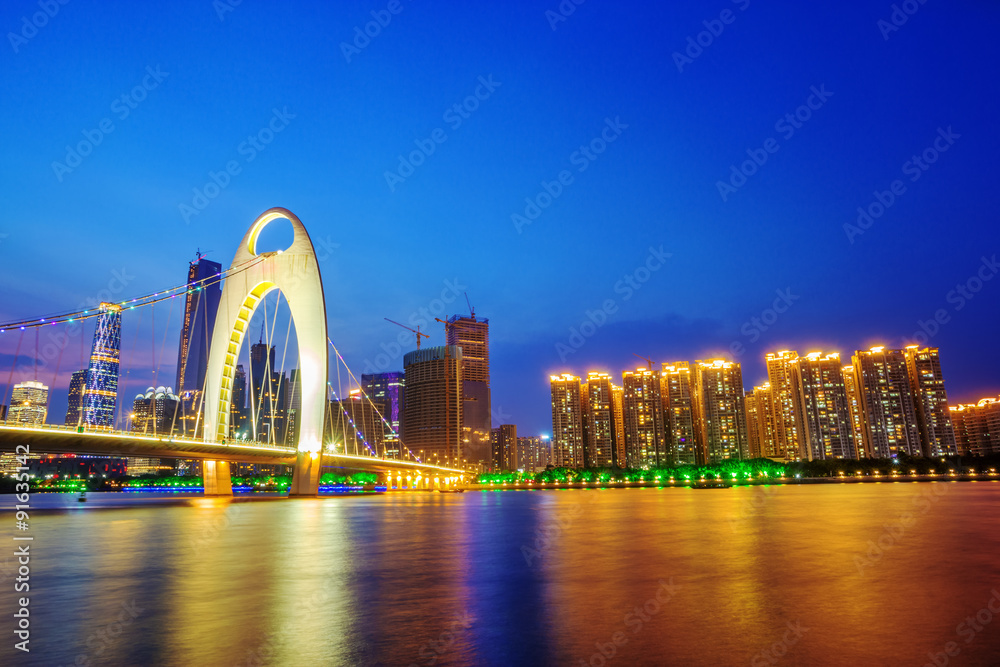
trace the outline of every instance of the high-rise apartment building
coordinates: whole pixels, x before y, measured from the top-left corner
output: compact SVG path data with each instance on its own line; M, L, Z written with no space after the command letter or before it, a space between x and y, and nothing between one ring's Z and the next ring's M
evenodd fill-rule
M666 430L666 444L669 454L667 459L678 464L697 464L697 444L694 426L694 417L692 401L692 381L690 364L684 360L670 363L662 363L661 368L661 392Z
M101 428L110 429L115 426L115 411L117 399L119 377L121 330L121 306L110 303L101 303L92 348L83 397L83 424L90 428Z
M889 458L901 453L913 456L922 455L915 405L907 369L906 359L902 350L876 346L867 351L857 351L852 359L861 400L864 439L866 452L874 458Z
M788 460L798 460L805 457L800 441L799 424L795 414L796 399L792 382L792 361L799 357L796 351L783 350L775 353L767 353L765 357L769 383L771 387L772 410L774 417L774 425L777 451Z
M49 387L40 382L31 380L14 385L11 395L11 402L7 416L7 421L23 425L45 425L47 416L49 393Z
M584 467L585 429L584 406L583 396L580 378L569 374L550 376L553 433L551 441L551 449L552 465L556 467L579 468Z
M504 424L491 430L492 466L494 470L512 471L524 466L519 459L517 429L516 425Z
M722 359L696 360L694 370L694 389L693 400L696 431L701 452L700 463L714 464L724 460L747 458L748 454L747 429L741 368L740 364Z
M463 410L462 371L463 349L455 346L440 346L411 351L404 356L406 399L402 422L402 442L405 447L418 456L423 450L425 459L436 453L440 459L456 461L467 459L463 445Z
M87 369L77 371L73 372L69 386L67 411L64 423L67 426L77 427L82 423L83 415L83 396L86 386L86 379Z
M754 387L751 393L746 395L745 400L747 417L748 445L751 457L761 457L775 459L784 459L784 452L778 452L775 434L775 425L772 396L770 383L766 382L764 384Z
M585 407L584 415L586 440L584 457L586 467L601 467L624 466L624 461L619 462L617 458L618 445L617 438L619 426L616 422L616 414L614 402L615 386L609 373L589 372L587 378L587 382L581 386L581 391L585 393L584 397Z
M748 450L750 458L760 458L763 450L759 431L759 422L760 418L758 405L762 397L753 391L745 394L744 403L748 433Z
M623 405L626 460L630 468L659 467L673 462L672 456L668 456L666 441L666 423L664 419L660 372L641 368L634 371L623 371Z
M913 395L923 456L934 457L958 454L941 367L938 348L927 348L921 349L915 345L906 347L903 351L906 361L910 384Z
M823 356L820 351L790 360L791 376L795 401L795 413L798 423L797 434L800 444L800 452L806 460L842 459L852 459L856 457L848 396L846 391L839 352Z
M221 279L215 278L221 274L221 264L206 259L198 252L198 258L189 264L187 279L188 290L186 296L178 352L176 392L181 399L181 410L175 430L178 434L189 437L197 437L196 429L204 423L200 417L203 412L203 395L212 337L221 296Z
M518 458L519 468L529 472L537 472L543 470L550 464L549 445L549 439L545 437L537 436L535 437L518 437Z
M842 367L842 374L846 393L851 424L852 438L855 449L855 458L872 458L865 435L863 411L863 404L855 366L851 364Z
M491 458L490 439L492 422L491 406L489 340L489 319L477 318L473 312L469 317L455 315L449 319L446 328L446 345L460 347L462 354L462 387L463 457L471 462L488 464Z
M992 454L1000 454L1000 397L994 398L983 399L973 404L962 404L950 407L950 414L956 439L957 450L960 455L985 456Z

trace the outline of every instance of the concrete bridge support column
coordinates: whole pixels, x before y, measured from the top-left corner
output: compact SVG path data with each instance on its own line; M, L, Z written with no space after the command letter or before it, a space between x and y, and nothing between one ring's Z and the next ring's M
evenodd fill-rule
M319 455L299 450L294 470L292 483L289 493L289 497L318 497L321 463Z
M204 492L205 496L233 496L231 479L230 462L226 461L205 460L203 463L203 478Z

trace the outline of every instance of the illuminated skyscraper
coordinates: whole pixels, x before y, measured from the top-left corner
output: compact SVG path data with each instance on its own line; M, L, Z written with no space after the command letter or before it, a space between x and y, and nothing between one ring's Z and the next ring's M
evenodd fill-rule
M806 457L800 441L799 425L795 413L796 400L791 375L791 362L799 357L797 352L785 350L766 354L766 363L769 383L771 387L772 409L774 417L776 446L777 451L788 460L798 460Z
M580 390L585 392L584 400L586 407L584 412L586 441L585 454L585 464L589 467L609 467L625 464L617 461L617 427L614 402L614 386L609 374L597 372L590 372L587 377L587 381Z
M855 449L855 458L871 458L870 452L867 448L867 444L864 433L863 405L855 368L853 364L842 367L842 371L851 425L852 439Z
M759 419L758 404L762 397L753 391L745 394L744 402L748 432L748 449L750 458L760 458L762 455L762 449L759 431Z
M903 351L906 361L910 384L913 394L923 456L933 457L953 455L957 454L956 444L940 362L938 348L930 348L920 349L915 345L906 347Z
M693 464L697 463L697 450L692 399L692 382L690 364L684 360L671 363L664 363L661 367L661 391L666 427L666 441L670 461L674 463Z
M425 461L436 453L441 460L459 461L465 457L462 434L463 430L462 369L463 349L453 346L439 346L412 351L404 355L406 398L402 422L402 441L405 447L418 456L423 449Z
M87 370L83 369L72 374L68 395L68 406L64 424L68 426L78 427L82 422L83 395L86 387L86 378Z
M446 342L448 346L456 346L462 349L462 379L463 456L471 462L486 463L490 462L491 402L489 353L489 319L477 318L473 313L470 317L454 316L449 319L446 329Z
M878 346L866 351L857 351L852 359L861 399L865 447L870 456L877 458L891 458L902 452L913 457L922 455L914 401L907 370L906 360L902 350L893 350Z
M11 396L11 401L6 420L17 424L28 425L42 425L46 423L49 393L49 387L38 381L28 381L14 385Z
M741 368L740 364L721 359L703 361L695 360L693 401L696 431L701 452L701 463L713 464L724 460L748 458L747 429Z
M1000 397L992 398L983 399L974 404L960 404L949 409L955 435L959 455L985 456L993 454L1000 454Z
M230 436L239 439L248 436L247 427L246 397L247 391L247 378L244 366L240 363L235 369L232 398L230 409Z
M524 466L518 457L518 441L516 425L505 424L491 430L492 465L495 470L512 471Z
M387 372L361 376L362 387L373 402L385 406L383 416L392 428L386 431L386 442L387 456L396 457L400 454L399 436L402 416L405 409L405 375L401 372Z
M614 457L615 465L619 467L625 467L627 462L625 447L624 414L624 391L623 387L612 384L612 398L613 420L615 431L615 446Z
M188 291L186 295L178 353L176 391L182 402L181 413L174 428L178 434L190 437L200 436L195 431L203 422L200 418L203 408L203 394L209 354L221 293L221 281L211 279L221 274L221 264L206 259L198 252L198 259L190 263L187 278Z
M634 371L623 371L623 402L625 443L627 466L633 468L661 466L673 462L672 456L668 456L666 441L666 425L664 417L660 373L656 371L641 368Z
M250 348L250 373L249 382L250 398L248 411L253 428L249 438L261 442L285 444L286 432L289 382L284 372L275 371L275 347L267 345L262 339Z
M121 306L109 303L101 303L92 348L83 397L83 425L93 428L113 428L114 424L119 376L120 343L121 333Z
M550 376L553 431L551 445L552 465L556 467L579 468L584 466L585 430L584 405L580 378L569 374Z
M853 431L848 400L839 353L832 353L824 356L818 351L790 361L792 383L796 402L795 411L799 423L798 436L806 460L841 459L852 459L856 457L853 439Z
M765 382L764 384L754 387L753 391L745 397L747 418L748 444L751 457L762 457L776 459L784 459L783 452L779 454L777 448L773 408L773 402L770 383Z

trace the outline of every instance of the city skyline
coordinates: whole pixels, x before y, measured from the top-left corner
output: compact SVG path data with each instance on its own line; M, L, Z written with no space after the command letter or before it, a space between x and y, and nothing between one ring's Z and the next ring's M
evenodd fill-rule
M546 376L567 367L626 368L633 353L685 359L722 357L737 343L747 385L764 380L763 349L842 350L921 343L939 346L955 398L965 402L1000 393L1000 353L992 344L989 325L1000 305L989 173L1000 144L992 128L998 101L975 92L990 73L992 8L979 7L983 21L930 4L887 40L877 26L885 7L749 6L699 57L679 70L674 58L717 12L699 4L582 6L553 30L541 4L456 10L443 17L409 7L350 61L337 47L370 19L371 7L318 8L307 26L244 3L220 19L212 7L193 1L175 5L207 36L189 51L172 48L187 31L171 20L149 21L140 6L90 13L63 12L14 53L0 75L5 90L20 91L3 113L14 132L0 174L7 185L8 222L0 224L0 275L11 290L0 309L3 320L153 291L178 282L177 270L200 249L213 261L229 264L230 238L270 205L287 206L307 222L316 243L327 294L339 296L330 312L331 336L356 372L402 371L403 353L388 317L431 335L428 346L446 344L435 318L466 314L463 292L491 323L492 411L534 433L545 429ZM772 138L780 146L724 201L718 189ZM52 170L107 118L114 127L68 174ZM262 55L255 47L276 31L294 31L309 50ZM150 371L130 392L169 383L146 345L132 362ZM429 140L435 151L390 191L385 174L394 172ZM44 377L61 405L71 370L66 359L57 382L51 382L54 354ZM61 68L67 48L91 65L86 73ZM249 70L227 74L203 66L237 60L249 63ZM0 335L0 362L10 362L17 341ZM169 337L176 342L182 315L173 311ZM51 73L51 85L37 86L38 67ZM278 230L261 241L278 248L282 238ZM519 228L510 218L527 214L537 217ZM120 48L104 49L102 35L117 40ZM946 147L931 165L922 155ZM446 141L428 139L440 127ZM596 34L606 47L590 49Z

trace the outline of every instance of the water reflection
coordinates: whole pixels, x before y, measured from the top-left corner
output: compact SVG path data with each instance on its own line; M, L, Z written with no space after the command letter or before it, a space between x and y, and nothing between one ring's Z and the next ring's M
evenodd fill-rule
M962 649L948 664L988 664L1000 660L1000 623L984 626L966 645L956 626L986 605L1000 581L1000 484L942 483L718 489L653 489L414 494L257 502L199 498L168 506L150 506L133 499L131 509L77 509L33 517L32 604L32 654L13 656L10 643L0 648L0 663L51 665L464 665L601 664L603 650L617 664L760 664L768 654L783 665L862 664L922 664L953 640ZM14 606L7 586L0 597L6 610ZM789 643L790 627L802 633ZM661 581L675 585L668 596Z

